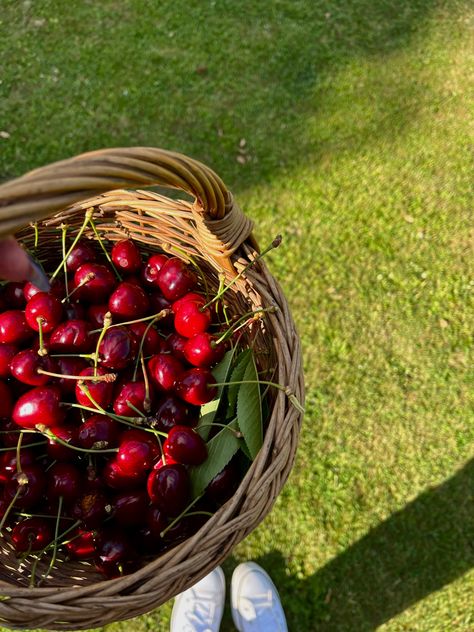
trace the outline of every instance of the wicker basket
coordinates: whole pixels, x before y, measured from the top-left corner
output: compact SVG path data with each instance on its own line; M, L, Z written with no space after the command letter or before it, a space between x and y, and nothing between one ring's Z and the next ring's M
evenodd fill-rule
M193 536L145 565L135 573L105 582L89 563L59 560L46 583L36 588L28 588L28 579L7 542L1 540L0 597L0 624L13 628L86 629L140 615L160 605L192 585L225 559L233 547L250 533L269 512L291 470L297 446L302 415L289 401L288 393L293 393L302 404L304 391L299 339L284 295L264 263L259 260L233 285L227 301L235 312L242 313L250 308L274 305L277 309L258 322L251 335L264 365L273 372L274 380L288 388L286 392L272 390L270 404L271 412L262 448L233 497ZM0 187L0 237L12 234L29 247L35 238L31 223L36 223L39 231L38 257L51 264L60 258L60 225L66 224L75 230L82 225L85 210L93 209L97 229L106 239L115 240L130 236L149 252L159 249L196 261L217 288L219 274L230 279L256 255L257 246L251 234L252 224L243 214L218 176L205 165L182 155L158 149L140 147L109 149L89 153L33 171ZM153 186L182 190L188 199L180 200L135 188ZM85 236L94 239L94 232L86 231Z

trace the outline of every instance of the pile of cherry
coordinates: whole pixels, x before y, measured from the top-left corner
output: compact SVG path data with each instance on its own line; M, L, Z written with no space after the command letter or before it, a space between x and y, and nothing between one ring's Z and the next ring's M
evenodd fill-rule
M22 560L31 555L56 557L58 546L69 559L90 560L109 578L134 570L141 555L156 554L186 537L206 520L206 511L213 511L234 492L238 481L233 462L214 478L190 515L183 514L191 501L189 468L203 463L207 457L206 444L196 430L201 406L215 397L217 389L210 369L221 360L226 350L215 302L208 305L200 280L191 266L176 258L157 253L145 259L133 240L116 242L108 260L86 240L80 240L66 258L64 282L55 278L47 294L31 284L7 283L0 293L0 530Z

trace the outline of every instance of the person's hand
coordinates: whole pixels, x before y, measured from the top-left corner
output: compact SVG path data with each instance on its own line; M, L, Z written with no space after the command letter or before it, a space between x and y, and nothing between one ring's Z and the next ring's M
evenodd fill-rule
M47 278L41 269L20 246L13 236L0 240L0 278L10 281L29 281L43 291L49 291L49 283Z

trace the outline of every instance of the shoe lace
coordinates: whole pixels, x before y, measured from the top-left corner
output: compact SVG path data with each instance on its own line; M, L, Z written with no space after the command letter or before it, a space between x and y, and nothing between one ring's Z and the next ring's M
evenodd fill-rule
M197 629L200 632L212 632L212 622L213 624L216 609L215 604L215 596L201 592L197 595L190 596L187 601L189 608L185 610L185 614L188 624L182 632L196 632Z

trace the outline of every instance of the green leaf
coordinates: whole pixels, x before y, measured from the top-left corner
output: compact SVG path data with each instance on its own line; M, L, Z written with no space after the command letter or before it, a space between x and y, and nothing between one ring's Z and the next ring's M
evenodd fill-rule
M260 387L258 383L258 375L253 355L250 362L247 365L243 377L243 382L250 382L241 384L237 396L237 418L240 430L242 433L252 458L255 459L262 445L263 441L262 410Z
M230 429L234 430L238 430L237 420L234 420L224 428L207 443L208 457L202 464L196 467L190 468L190 474L193 498L202 494L207 486L218 473L225 467L240 448L240 441Z
M247 367L252 358L252 353L250 349L246 349L240 354L236 360L235 366L230 377L229 382L242 382L244 374ZM227 418L231 418L235 416L236 412L236 406L238 393L241 385L236 383L228 387L228 391L227 398L228 402L227 411Z
M205 441L209 435L211 428L210 426L214 421L224 393L225 386L219 386L216 398L201 406L201 416L197 427L206 426L201 429L200 434ZM221 361L212 371L214 377L218 383L227 382L236 347L234 347L226 353Z

